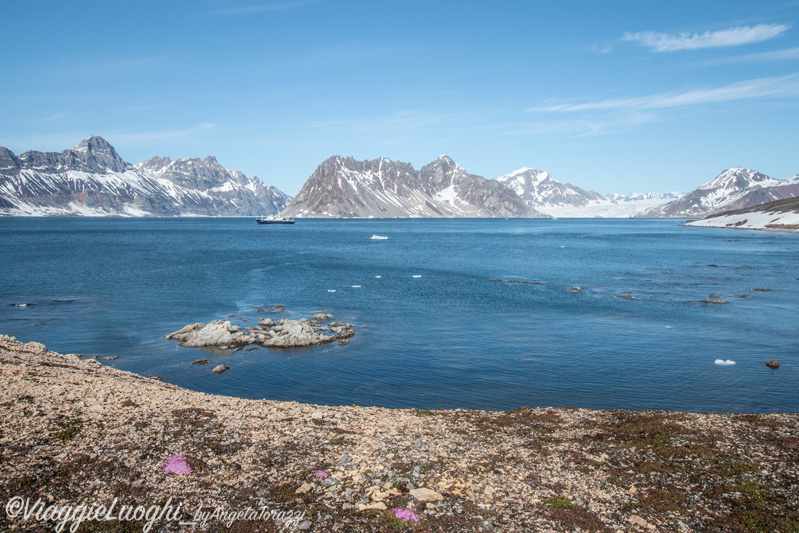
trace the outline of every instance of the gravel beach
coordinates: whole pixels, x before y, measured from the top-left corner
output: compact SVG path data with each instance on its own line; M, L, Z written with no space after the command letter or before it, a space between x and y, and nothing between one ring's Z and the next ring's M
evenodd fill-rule
M3 378L0 439L3 504L0 531L146 531L520 531L780 531L799 531L799 414L721 414L524 407L507 412L464 410L434 411L348 406L323 406L219 396L196 392L112 368L95 360L50 352L43 346L0 335L0 368ZM82 522L76 508L84 505Z

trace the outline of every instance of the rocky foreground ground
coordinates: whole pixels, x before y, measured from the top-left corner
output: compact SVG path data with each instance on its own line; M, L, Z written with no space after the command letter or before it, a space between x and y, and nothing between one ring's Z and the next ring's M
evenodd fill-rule
M2 377L0 432L0 482L4 511L0 511L0 531L55 531L59 524L77 531L638 531L799 531L799 414L709 414L521 407L510 412L397 410L368 407L334 407L232 398L194 392L108 367L94 361L47 351L42 345L0 336L0 369ZM86 504L89 518L80 523L73 508Z

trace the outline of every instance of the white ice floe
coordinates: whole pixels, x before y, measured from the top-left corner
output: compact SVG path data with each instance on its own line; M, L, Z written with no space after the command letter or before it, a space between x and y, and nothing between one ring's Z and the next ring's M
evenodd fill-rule
M414 275L411 277L416 278L420 278L423 276L419 275Z
M328 289L328 292L333 293L337 291L334 289Z
M715 362L716 365L725 366L730 365L734 365L737 363L734 361L730 360L716 359Z
M373 235L369 238L372 240L386 240L389 238L386 236Z
M374 277L376 278L381 278L382 276L381 275L377 275L377 276Z
M361 288L361 285L352 285L352 288Z

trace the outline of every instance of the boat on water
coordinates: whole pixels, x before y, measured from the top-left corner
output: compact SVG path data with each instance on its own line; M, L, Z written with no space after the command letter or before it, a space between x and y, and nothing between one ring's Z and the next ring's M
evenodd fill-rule
M256 219L257 224L262 225L285 224L294 224L295 222L292 218L288 217L266 216L268 217L261 217Z

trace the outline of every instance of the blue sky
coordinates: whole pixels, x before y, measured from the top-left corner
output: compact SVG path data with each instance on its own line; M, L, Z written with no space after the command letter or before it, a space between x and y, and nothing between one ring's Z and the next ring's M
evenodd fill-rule
M446 153L472 173L492 178L525 166L547 170L557 179L601 192L689 191L730 166L744 166L780 179L799 173L799 1L523 1L169 0L132 2L4 0L0 45L3 80L0 84L0 143L18 154L27 150L60 151L93 134L104 136L126 160L135 163L156 155L178 158L216 156L223 165L258 177L294 196L319 163L331 155L351 155L358 159L385 157L421 166Z

